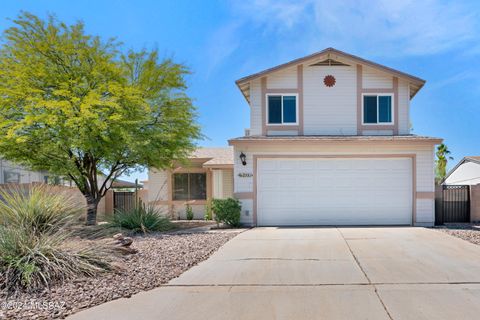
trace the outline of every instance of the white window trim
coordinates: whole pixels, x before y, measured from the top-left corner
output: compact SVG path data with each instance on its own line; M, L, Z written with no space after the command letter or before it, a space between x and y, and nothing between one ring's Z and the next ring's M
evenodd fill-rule
M266 96L265 110L266 118L265 116L267 126L298 126L299 124L299 117L298 98L298 94L294 93L267 93ZM269 106L268 100L269 102L269 96L281 96L281 116L282 122L280 123L269 123L269 114L268 110ZM296 102L295 106L296 116L296 122L294 123L288 122L290 123L284 123L283 120L283 97L286 96L295 96L295 100Z
M394 125L395 123L395 117L394 119L395 114L394 95L393 93L362 93L362 111L361 109L362 115L361 114L362 120L362 125L367 126L385 126ZM365 123L364 120L364 97L366 96L377 96L377 123ZM391 98L391 122L379 122L379 102L378 97L381 96L390 96Z

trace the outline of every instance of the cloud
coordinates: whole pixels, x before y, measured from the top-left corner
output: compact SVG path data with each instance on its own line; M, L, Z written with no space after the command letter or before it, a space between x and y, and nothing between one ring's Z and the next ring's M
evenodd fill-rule
M246 18L266 29L266 31L285 31L297 26L308 13L308 10L312 4L310 0L285 1L259 0L249 0L245 1L241 0L232 2L233 11L242 15Z
M375 56L386 55L430 55L445 52L462 45L478 42L478 36L480 29L478 24L479 10L460 2L433 0L418 1L410 0L376 0L366 1L344 0L318 0L289 1L281 0L246 0L232 2L233 11L237 18L257 26L261 30L277 36L290 36L295 33L298 40L309 45L308 51L316 50L329 46Z
M231 0L229 8L230 12L227 22L219 27L209 38L205 45L207 76L218 69L238 51L256 59L249 59L243 63L257 64L261 61L268 61L270 65L332 46L356 54L373 58L387 56L391 57L428 56L447 53L460 49L461 54L473 56L480 55L480 6L474 1L471 5L465 2L437 0L359 0ZM267 67L263 65L254 65L253 69Z
M473 83L471 82L475 82L478 77L476 72L472 70L466 70L452 75L446 78L436 81L431 84L430 85L430 90L442 90L449 86L463 82L467 81Z
M237 21L233 21L214 32L207 42L206 46L207 50L206 51L208 59L206 69L206 77L208 78L213 71L224 61L233 54L240 44L240 40L241 38L238 33L241 23Z

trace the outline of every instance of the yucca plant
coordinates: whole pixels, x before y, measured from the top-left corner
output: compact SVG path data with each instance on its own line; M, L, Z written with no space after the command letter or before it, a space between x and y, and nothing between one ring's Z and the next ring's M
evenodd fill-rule
M174 226L167 217L163 216L159 210L152 206L139 206L130 210L117 210L113 216L108 226L113 227L127 229L134 233L146 233L158 231L167 231L175 228Z
M61 189L48 186L33 186L24 188L16 187L0 191L0 256L1 289L6 289L10 292L19 289L35 289L55 284L82 275L89 276L112 269L113 251L102 243L73 239L70 227L84 207L75 202L74 198Z
M67 190L56 187L45 185L33 185L24 187L16 186L6 188L0 190L0 220L0 224L20 228L24 228L34 234L40 234L48 232L54 232L59 228L74 221L85 209L84 205L76 200Z
M10 292L20 289L36 289L49 286L81 275L92 276L100 272L112 269L111 260L112 262L111 250L106 246L99 244L92 245L91 243L83 241L68 241L69 236L68 232L62 231L51 232L47 234L33 235L23 228L0 227L0 270L5 280L0 286L2 289L6 289Z

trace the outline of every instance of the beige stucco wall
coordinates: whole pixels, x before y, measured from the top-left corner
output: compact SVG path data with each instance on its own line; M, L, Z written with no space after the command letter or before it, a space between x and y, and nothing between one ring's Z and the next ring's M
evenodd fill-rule
M476 222L480 221L480 184L476 184L478 185L472 185L470 186L471 190L471 197L470 210L471 208L470 214L470 218L472 222Z
M222 198L229 198L233 196L233 170L222 170L222 177L223 179L222 184L223 188L222 193Z
M296 142L285 145L262 144L260 143L236 145L234 157L234 193L240 200L242 204L242 215L241 219L242 223L250 224L253 223L253 201L254 181L253 177L239 177L238 175L243 173L256 174L253 170L253 155L304 155L308 158L308 155L379 155L379 158L383 154L415 154L416 162L416 174L415 178L416 184L416 192L426 193L432 193L431 198L417 198L415 203L416 207L416 225L433 225L435 216L434 211L434 149L433 145L410 142L396 143L380 142L375 143L359 142L330 143L326 142L322 143L300 143ZM247 165L243 166L238 158L241 151L247 156Z

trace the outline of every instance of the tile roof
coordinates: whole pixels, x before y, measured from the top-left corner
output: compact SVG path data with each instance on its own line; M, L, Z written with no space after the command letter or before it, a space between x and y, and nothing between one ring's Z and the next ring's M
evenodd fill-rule
M115 180L112 184L112 188L133 188L136 186L135 182L126 181L126 180L115 179ZM137 184L138 189L139 188L141 188L144 186L141 184Z
M190 159L210 159L203 163L203 166L211 167L214 166L219 166L234 165L233 147L221 147L203 148L203 147L195 150Z

